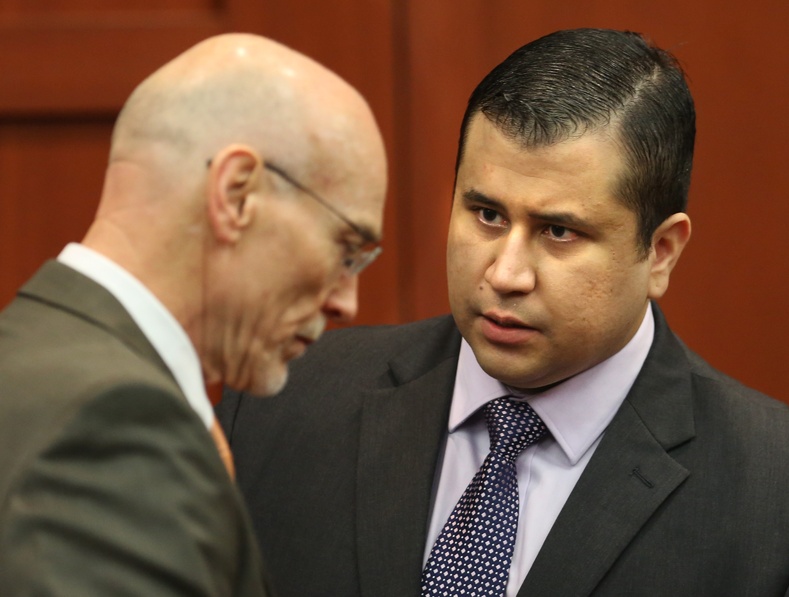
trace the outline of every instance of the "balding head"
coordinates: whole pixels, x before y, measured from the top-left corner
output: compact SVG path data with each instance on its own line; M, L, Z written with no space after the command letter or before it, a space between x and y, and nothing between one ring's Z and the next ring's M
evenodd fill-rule
M159 69L136 88L122 110L113 135L111 162L128 160L145 164L170 182L179 177L192 175L204 168L206 161L228 144L245 144L271 159L287 164L297 174L313 175L322 159L347 158L363 159L371 148L381 154L383 150L373 117L364 99L349 85L333 73L309 58L271 40L249 34L226 34L203 41ZM347 150L352 156L337 152L338 147Z
M83 242L117 262L146 284L184 326L200 354L207 377L270 393L277 386L260 379L260 353L278 351L277 362L283 363L295 355L280 350L299 334L311 338L319 333L327 316L348 319L356 312L356 279L342 273L343 254L360 243L342 217L375 236L380 236L386 180L385 156L381 136L367 103L350 85L315 61L271 40L249 34L227 34L205 40L161 67L136 88L121 111L113 134L109 166L97 218ZM295 185L265 167L266 163L286 172ZM283 323L293 327L275 342L276 328ZM314 192L329 204L329 210L307 196Z

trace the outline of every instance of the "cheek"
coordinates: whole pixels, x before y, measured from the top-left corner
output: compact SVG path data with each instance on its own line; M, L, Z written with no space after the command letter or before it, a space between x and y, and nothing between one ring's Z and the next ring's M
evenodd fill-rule
M622 306L632 300L631 282L628 278L629 274L620 270L616 266L608 267L593 260L589 260L571 267L559 266L552 272L543 271L538 274L538 285L546 308L565 321L568 327L576 327L580 328L595 327L601 322L617 317Z
M470 293L473 292L473 280L468 263L465 263L460 253L455 250L450 249L447 260L447 284L448 296L450 307L453 311L458 311L461 307L468 299Z
M333 246L317 243L304 243L298 252L285 262L284 266L289 272L290 284L296 295L312 297L319 295L338 279L340 272L340 258Z
M292 269L289 274L278 278L276 286L272 285L263 295L249 296L247 303L247 310L258 314L258 331L268 349L290 335L297 324L306 317L312 316L319 307L329 281L324 269L308 269L297 263L291 263Z
M482 281L484 274L484 265L485 257L484 248L467 240L466 237L451 228L447 243L447 275L451 292L456 289L466 288L477 285Z
M302 326L305 322L318 316L327 306L331 294L342 286L342 270L338 263L325 260L321 262L314 261L309 264L305 263L302 267L297 267L294 263L294 273L290 290L279 304L279 326L289 328Z
M323 220L307 219L279 221L275 233L278 240L271 253L277 258L269 258L267 253L261 274L265 275L270 271L275 272L276 283L269 286L282 294L288 302L307 295L315 295L321 292L338 269L341 257L339 244L331 238L331 231L325 227Z
M610 337L618 338L621 334L628 334L631 329L638 324L646 302L646 281L640 268L614 262L610 267L590 267L579 269L568 283L574 284L576 291L568 293L572 298L564 302L562 310L569 328L579 337L586 336L591 338Z

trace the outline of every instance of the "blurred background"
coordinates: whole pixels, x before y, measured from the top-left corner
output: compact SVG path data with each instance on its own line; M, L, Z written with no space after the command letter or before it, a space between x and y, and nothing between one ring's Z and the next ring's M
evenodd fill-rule
M181 0L0 0L0 307L8 303L16 290L45 259L54 257L67 242L81 239L93 215L100 192L114 118L132 88L156 67L204 37L226 31L249 31L272 37L323 62L357 87L368 99L381 124L390 158L390 191L386 214L384 254L362 277L359 324L397 323L446 313L445 248L458 128L469 92L486 73L520 45L559 28L608 27L643 32L679 57L688 75L698 111L697 147L689 210L694 234L661 304L675 332L716 367L758 389L789 402L789 387L781 378L789 363L787 301L789 238L789 101L789 4L783 0L660 0Z

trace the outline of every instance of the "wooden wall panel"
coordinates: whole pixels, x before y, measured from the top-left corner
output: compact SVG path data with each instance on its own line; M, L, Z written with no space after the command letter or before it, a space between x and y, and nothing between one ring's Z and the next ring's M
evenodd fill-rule
M783 227L789 216L789 170L782 163L789 154L789 112L785 107L789 84L789 5L775 0L757 0L745 4L712 0L669 0L659 3L635 3L624 0L567 0L563 2L522 2L518 0L437 0L430 2L408 1L408 50L404 57L409 74L408 147L400 147L407 184L404 195L413 200L414 234L409 243L428 258L413 263L412 312L420 318L447 310L442 252L458 127L465 102L474 85L496 64L523 43L557 29L577 27L609 27L642 31L679 56L688 72L699 115L696 159L689 211L694 223L693 239L672 279L672 286L662 303L676 331L711 363L748 384L789 402L789 393L782 375L788 355L783 343L789 332L785 303L789 268L783 258L789 248Z
M386 208L384 256L362 276L360 324L401 322L446 312L445 246L458 128L468 95L481 77L519 45L555 29L584 26L627 28L645 32L678 55L688 71L699 111L697 154L690 209L695 234L662 303L676 331L715 366L767 392L789 401L780 373L787 356L782 341L789 331L783 300L788 278L783 256L789 247L782 226L788 215L789 170L781 163L789 153L789 113L784 106L789 80L789 5L777 0L754 0L746 5L708 0L635 3L624 0L566 0L560 3L513 0L313 0L120 0L110 3L93 0L0 0L0 234L0 303L4 303L44 257L54 255L66 241L79 238L95 207L113 118L131 88L160 63L208 35L229 30L257 32L278 39L328 65L362 91L379 119L390 156L390 197Z
M407 115L402 117L403 143L399 148L404 186L403 198L407 210L410 267L404 286L404 299L408 307L409 318L419 319L448 311L445 264L446 240L454 179L454 166L459 127L468 96L475 85L494 64L495 59L487 49L490 30L484 26L488 12L485 2L423 2L413 1L408 3L403 34L407 38L404 70L408 88Z
M121 13L130 13L142 11L153 11L157 12L179 10L208 10L214 7L216 3L212 0L115 0L108 6L107 0L1 0L0 5L0 15L17 16L28 16L38 18L62 19L69 16L87 13L105 13L109 11L116 14Z
M144 0L126 0L113 3L63 0L1 0L0 5L0 209L0 305L4 304L45 259L55 256L67 242L81 239L94 213L102 185L112 123L126 96L152 69L205 36L221 31L235 0L220 2L205 0L169 0L160 4Z
M402 169L396 155L398 100L394 69L396 41L393 32L393 3L389 0L301 0L286 3L271 0L265 3L265 25L259 32L297 49L329 67L358 89L367 100L376 116L383 135L389 157L389 192L384 221L384 251L381 257L362 274L359 287L360 309L354 324L395 323L408 320L408 313L403 312L402 287L398 273L410 267L401 254L408 245L408 235L403 233L401 211L406 204L400 190Z
M9 123L0 121L0 262L3 283L0 287L0 305L4 305L13 298L16 288L34 272L44 260L55 257L65 244L81 239L93 216L99 194L109 146L111 119L79 120L42 120Z
M98 199L113 120L131 89L155 68L199 40L222 31L251 31L279 39L325 63L359 87L375 109L391 151L392 123L392 56L388 1L348 0L332 3L301 1L286 4L259 0L121 0L110 3L93 0L0 0L0 150L0 232L4 232L0 274L0 305L5 304L45 258L56 255L65 242L81 239ZM362 279L360 323L401 320L395 273L398 268L397 243L391 243L380 262L372 266ZM389 202L386 237L396 237L394 203ZM43 186L50 210L29 210L30 197L42 198Z
M116 113L133 87L159 65L203 38L221 32L226 25L227 10L215 10L204 7L200 10L146 10L144 0L127 0L122 5L104 5L104 9L75 11L59 7L48 10L15 12L8 9L0 11L0 72L4 78L0 92L0 114L7 117L23 114ZM137 10L129 10L132 5L140 6Z

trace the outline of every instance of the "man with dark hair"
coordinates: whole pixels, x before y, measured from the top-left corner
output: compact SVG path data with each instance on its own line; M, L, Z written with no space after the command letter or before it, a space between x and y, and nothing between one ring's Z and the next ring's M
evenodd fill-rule
M557 32L522 47L491 72L472 94L462 127L447 252L451 315L406 325L341 330L327 335L293 370L293 382L281 396L263 402L228 392L219 413L231 438L239 474L276 587L284 597L328 595L386 597L447 595L536 596L784 596L789 588L789 408L715 371L673 335L657 305L691 232L686 209L696 119L692 99L675 59L634 33L589 29Z
M462 123L456 168L460 168L470 121L478 114L484 114L503 133L528 148L546 147L582 134L609 127L617 132L617 142L621 144L622 160L627 167L612 192L637 214L639 236L646 254L650 248L653 232L668 216L686 209L692 163L695 132L695 114L693 101L679 66L671 54L647 43L639 34L606 30L560 31L520 48L484 78L471 95Z

